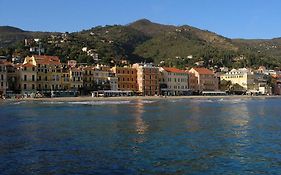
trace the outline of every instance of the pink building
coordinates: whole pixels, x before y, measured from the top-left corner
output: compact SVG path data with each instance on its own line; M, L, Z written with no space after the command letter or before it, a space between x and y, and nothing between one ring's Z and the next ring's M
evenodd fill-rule
M215 76L214 72L206 68L192 68L189 72L194 74L198 81L198 89L200 92L205 91L217 91L218 89L218 80Z

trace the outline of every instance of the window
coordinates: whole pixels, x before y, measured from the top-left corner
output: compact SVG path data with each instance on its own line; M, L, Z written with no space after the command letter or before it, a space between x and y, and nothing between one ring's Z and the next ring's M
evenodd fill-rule
M1 82L1 87L3 87L3 82Z
M32 75L32 81L35 81L35 75Z
M24 85L24 89L27 89L27 85L25 83Z
M32 85L32 89L35 89L35 85L33 83Z
M27 81L27 75L24 75L24 81Z

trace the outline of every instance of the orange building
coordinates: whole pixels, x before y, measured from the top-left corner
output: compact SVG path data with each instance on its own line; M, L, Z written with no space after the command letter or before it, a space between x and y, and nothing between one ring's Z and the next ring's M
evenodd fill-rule
M160 75L159 68L154 66L151 64L144 64L138 63L133 65L133 68L136 68L137 72L137 76L138 92L142 95L147 96L145 95L150 96L159 95L160 93L160 82L159 84L160 79Z
M118 90L125 91L132 91L136 92L138 91L137 80L137 70L135 68L129 67L113 67L112 70L113 74L114 72L115 74L118 79Z

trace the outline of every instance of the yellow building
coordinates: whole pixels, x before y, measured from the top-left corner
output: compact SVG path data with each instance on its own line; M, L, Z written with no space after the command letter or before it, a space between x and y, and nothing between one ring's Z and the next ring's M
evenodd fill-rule
M137 80L137 70L135 68L129 67L116 67L116 66L112 68L112 72L115 73L115 74L118 79L118 90L125 91L131 91L136 92L138 91Z
M79 68L78 68L73 67L69 69L69 76L70 84L70 88L74 90L77 90L83 87L83 77L82 70Z
M231 71L224 74L220 76L221 81L222 80L231 81L232 84L238 84L244 88L246 90L248 90L253 89L254 83L254 73L249 70L245 68L241 68L243 69L232 69Z
M37 75L37 70L36 66L31 63L24 63L23 65L19 67L18 74L19 72L19 89L21 90L21 94L31 95L32 93L36 93L36 89Z
M61 82L62 72L62 65L60 62L59 58L56 56L37 55L33 55L33 56L25 58L24 64L26 63L30 63L36 66L37 68L37 87L39 91L44 90L44 91L57 90L63 89Z
M71 89L70 86L71 88L70 83L70 72L68 67L62 69L61 85L63 90L67 90Z
M132 66L137 70L137 75L138 91L141 95L148 96L160 95L160 89L159 85L160 75L159 68L152 65L153 64L147 64L137 63Z

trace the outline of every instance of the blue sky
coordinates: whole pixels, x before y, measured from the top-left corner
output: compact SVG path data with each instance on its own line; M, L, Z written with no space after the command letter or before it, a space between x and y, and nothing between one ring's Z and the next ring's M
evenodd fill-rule
M115 24L127 24L139 19L146 18L152 21L165 24L182 25L186 24L203 29L215 32L224 36L232 38L268 38L281 37L281 0L0 0L0 25L9 25L18 27L25 30L40 31L47 31L72 32L90 28L98 25Z

